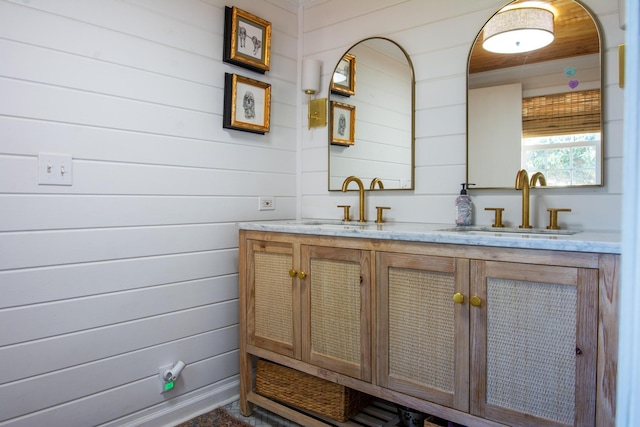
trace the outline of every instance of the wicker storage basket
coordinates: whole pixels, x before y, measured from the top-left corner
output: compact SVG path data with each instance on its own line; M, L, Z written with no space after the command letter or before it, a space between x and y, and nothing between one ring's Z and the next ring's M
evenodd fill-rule
M257 362L256 383L256 392L262 395L292 406L331 418L336 421L345 422L369 402L369 396L360 392L332 382L261 359Z

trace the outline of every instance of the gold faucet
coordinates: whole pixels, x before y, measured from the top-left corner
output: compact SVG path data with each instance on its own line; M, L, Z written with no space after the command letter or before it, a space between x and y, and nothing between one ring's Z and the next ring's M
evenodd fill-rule
M359 188L359 222L366 222L365 213L365 195L364 186L361 180L355 176L348 176L343 183L342 188L342 192L346 192L348 186L352 181L356 182Z
M530 224L530 188L535 187L538 182L541 186L546 186L546 179L541 172L536 172L532 177L530 181L526 170L523 169L518 171L516 176L515 189L518 190L522 190L522 223L518 228L533 228Z
M537 172L532 175L530 182L530 188L531 188L535 187L537 182L542 186L546 186L547 185L545 176L544 176L542 172Z
M384 185L381 179L377 177L376 177L371 181L370 186L370 190L374 190L377 183L379 189L384 189Z

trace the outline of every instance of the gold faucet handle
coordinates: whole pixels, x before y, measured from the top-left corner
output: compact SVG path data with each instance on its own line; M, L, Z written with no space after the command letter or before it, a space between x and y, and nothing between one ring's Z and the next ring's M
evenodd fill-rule
M340 205L336 206L339 208L343 208L343 217L342 221L349 222L347 221L351 221L350 216L350 205Z
M548 208L547 210L550 214L549 226L545 227L548 229L554 230L558 230L562 228L558 225L558 212L571 212L571 209L567 208Z
M502 222L502 213L504 210L504 208L485 208L486 211L494 211L495 213L494 218L494 222L491 227L501 228L505 226Z
M384 210L388 210L392 209L390 207L380 206L376 206L377 212L377 218L375 222L377 223L381 223L385 222L383 218L383 212Z

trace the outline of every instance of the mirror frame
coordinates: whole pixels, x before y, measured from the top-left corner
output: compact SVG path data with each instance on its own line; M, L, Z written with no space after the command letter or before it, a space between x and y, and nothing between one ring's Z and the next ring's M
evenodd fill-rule
M349 47L340 57L331 71L331 79L342 59L346 55L354 48L360 44L370 40L382 40L390 42L398 48L405 56L410 72L411 98L410 102L411 114L411 127L410 131L411 147L411 186L406 188L386 188L382 189L376 188L376 191L411 191L415 190L415 96L415 72L413 64L409 55L405 49L395 41L385 37L373 36L358 41ZM331 156L332 136L330 133L330 125L333 119L330 104L332 92L331 89L331 80L328 85L328 92L327 99L329 100L328 105L328 131L327 144L328 156L327 185L328 191L332 192L341 191L341 189L331 189ZM369 183L365 183L365 191L371 191L369 188ZM356 119L356 127L357 125L357 117Z
M550 186L546 187L536 187L540 189L562 189L595 188L604 187L605 183L605 146L604 117L605 107L604 84L604 59L602 31L594 13L579 0L571 0L580 6L591 19L595 27L598 38L598 46L599 50L598 54L599 70L600 110L600 170L601 172L600 183L591 185ZM473 51L475 46L479 41L486 24L501 10L505 7L514 3L518 2L518 0L510 0L497 10L487 19L478 32L470 47L467 60L466 75L466 163L466 182L470 182L469 171L469 92L469 73ZM511 190L515 188L515 185L510 187L473 187L473 190ZM515 184L515 176L518 171L513 172Z

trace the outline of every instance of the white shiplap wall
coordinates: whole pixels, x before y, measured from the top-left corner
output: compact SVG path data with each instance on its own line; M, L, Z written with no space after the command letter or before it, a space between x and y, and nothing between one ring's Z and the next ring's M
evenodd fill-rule
M319 0L306 3L301 18L292 2L281 0L109 0L0 0L0 364L0 426L170 425L196 408L214 404L237 393L237 221L302 217L337 218L336 205L348 200L357 203L355 196L326 192L326 128L306 131L304 97L297 86L298 53L324 60L323 89L326 93L329 69L347 48L362 38L377 35L393 38L409 51L416 70L417 164L415 193L376 193L368 203L392 206L391 220L452 222L454 197L465 173L465 70L468 51L479 27L502 2L495 0L348 0ZM622 42L615 0L586 0L604 29L605 59L607 185L603 189L559 192L540 203L573 207L571 226L619 229L622 144L622 93L617 87L617 44ZM224 5L235 5L273 22L272 69L265 77L221 62ZM271 132L263 136L222 129L223 73L232 72L265 80L273 85ZM38 187L36 171L39 151L73 155L73 187ZM174 392L160 396L157 368L180 359L187 364ZM474 194L477 211L494 204L519 213L519 194ZM276 212L257 212L258 195L276 195Z
M272 68L265 76L221 62L225 0L51 0L0 1L0 365L0 426L162 425L169 425L199 407L214 405L237 394L238 355L237 252L236 221L291 218L296 216L298 9L286 2L245 0L232 3L273 23ZM223 87L225 71L252 77L272 84L271 132L263 136L222 129ZM38 186L37 153L65 153L73 156L73 187ZM181 360L187 364L174 390L161 396L157 368ZM277 211L257 212L259 195L276 196Z
M385 215L389 220L444 223L452 224L454 219L454 201L466 173L466 70L468 54L477 34L488 18L506 2L501 0L454 0L450 1L400 0L373 1L363 0L320 0L304 5L303 56L322 60L325 64L321 91L327 92L332 67L346 50L358 40L375 35L384 36L396 41L407 50L413 62L416 76L416 177L415 192L377 192L368 196L367 210L371 219L376 206L392 206ZM604 188L563 190L534 191L532 201L532 224L544 226L548 223L547 207L567 207L573 210L561 220L564 227L615 230L621 229L623 92L618 86L618 71L617 45L624 42L624 32L619 28L617 0L584 0L584 4L594 13L602 31L604 52L605 132L605 184ZM358 203L356 194L327 191L326 128L303 132L301 216L307 218L340 218L341 212L337 205ZM483 211L485 207L505 207L505 221L513 225L520 224L520 192L508 191L471 191L475 207L475 222L481 224L491 224L492 213Z

